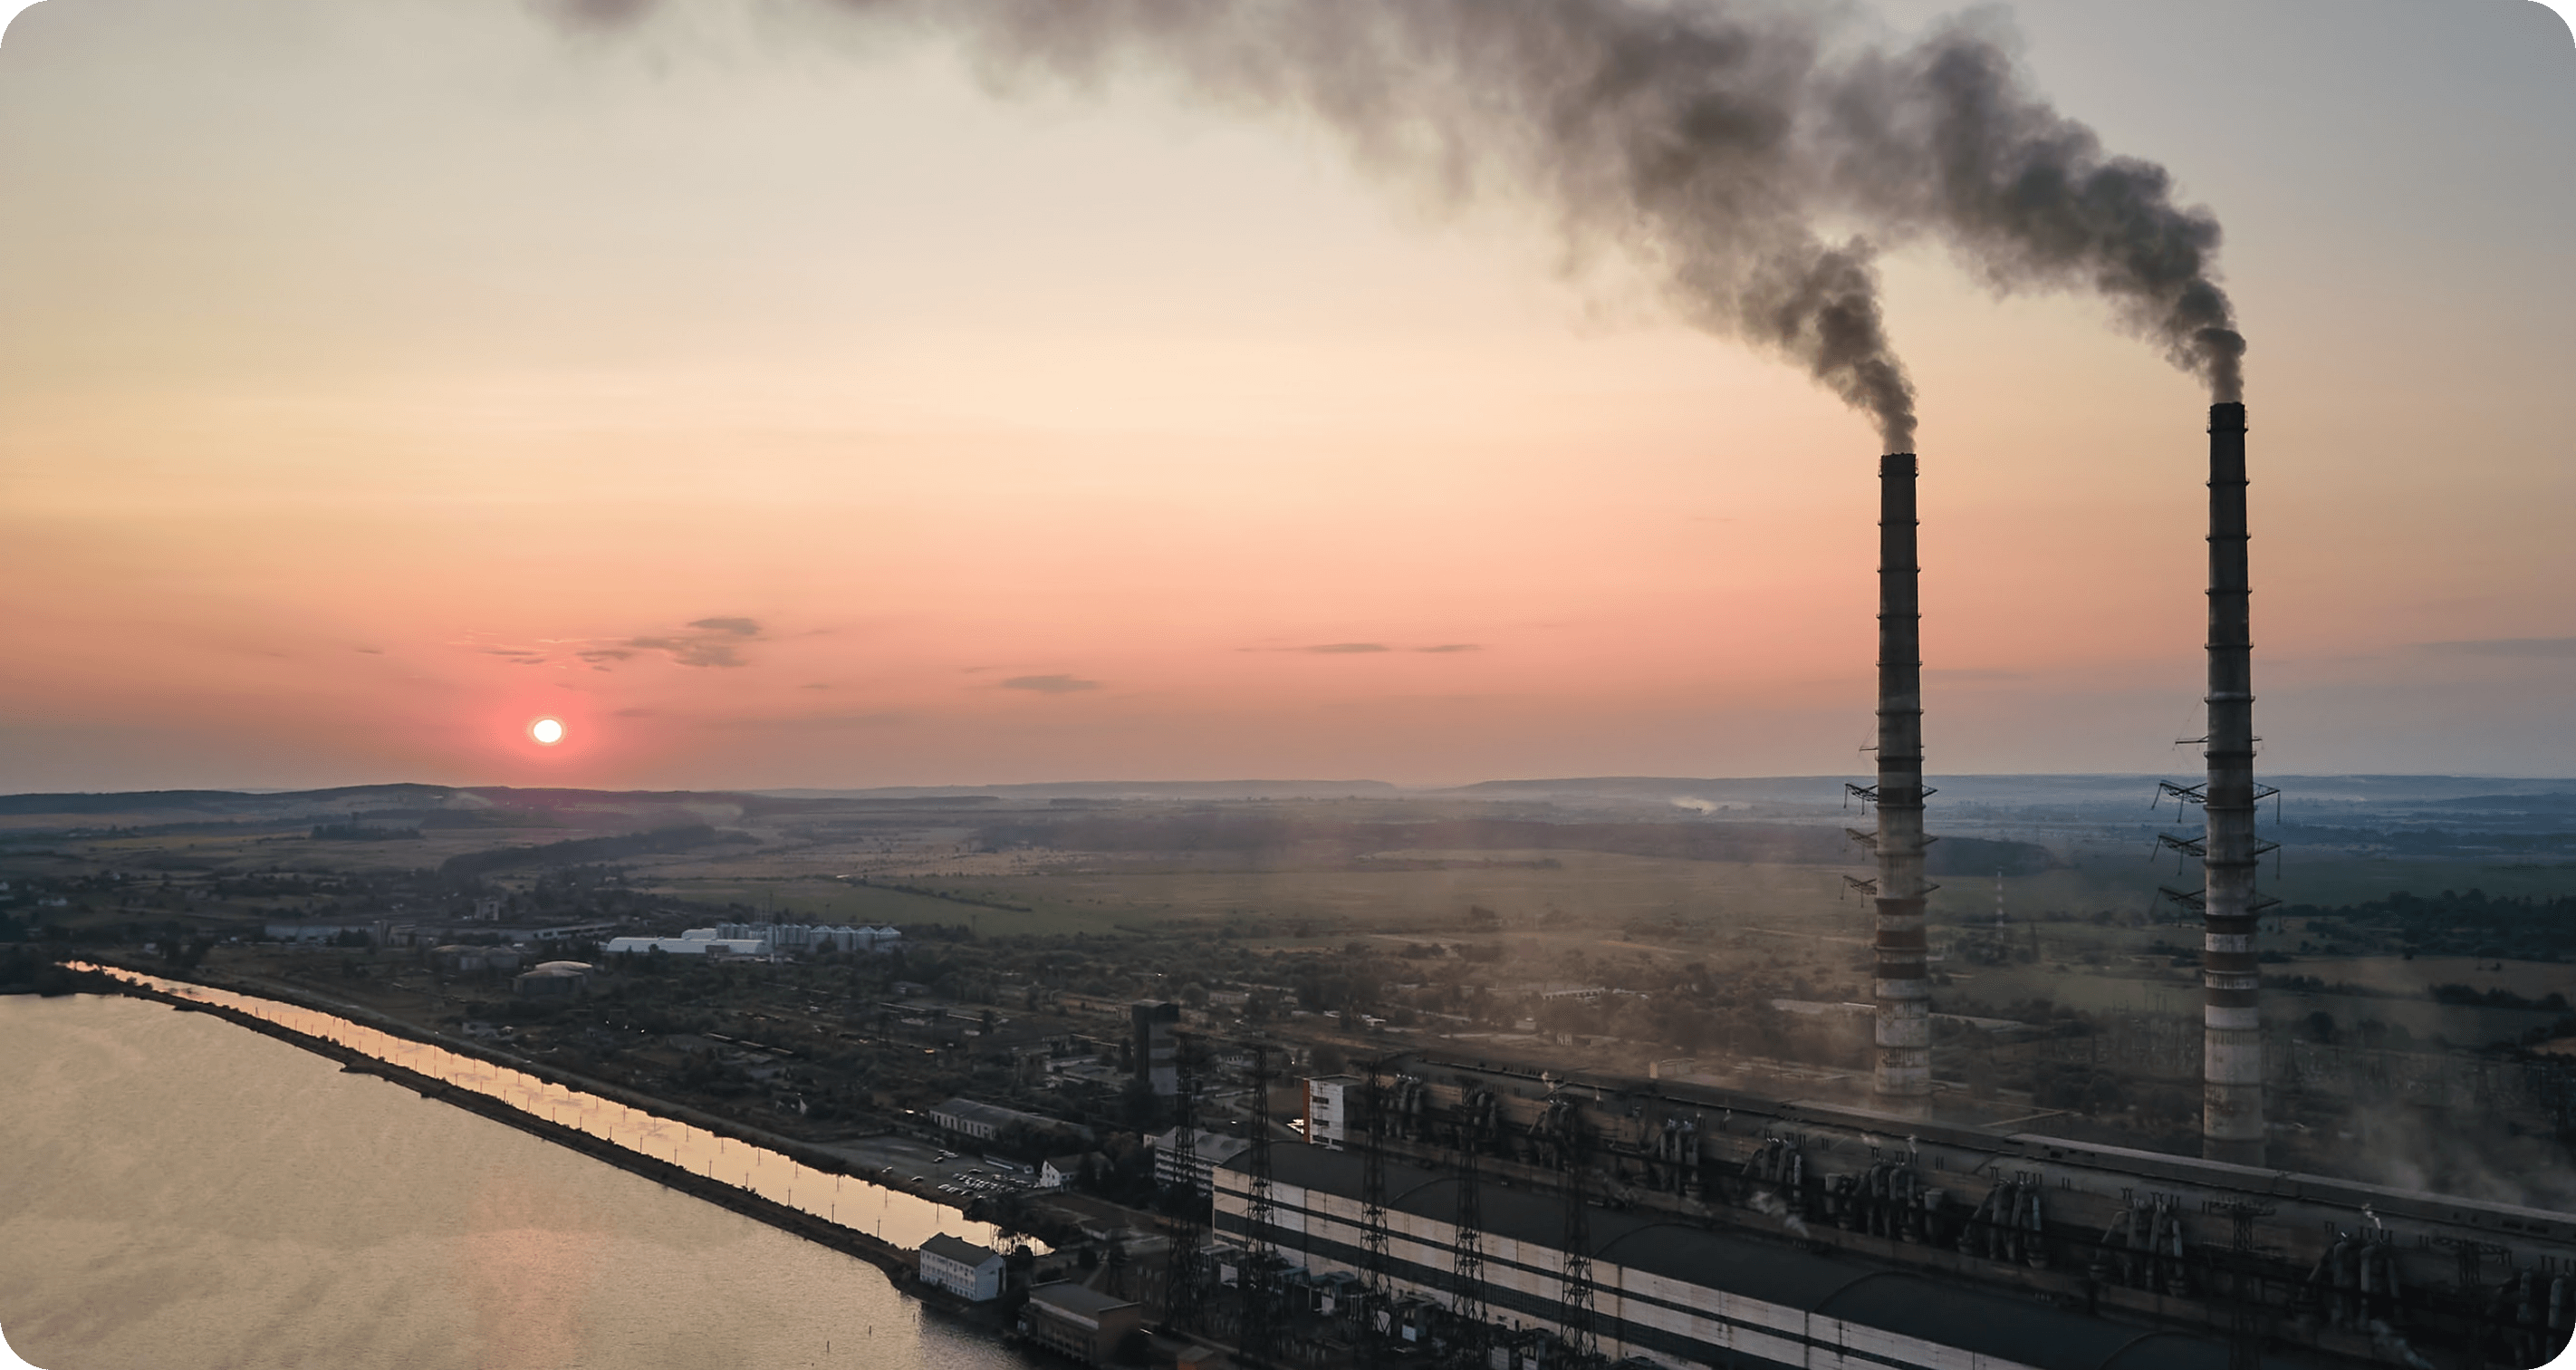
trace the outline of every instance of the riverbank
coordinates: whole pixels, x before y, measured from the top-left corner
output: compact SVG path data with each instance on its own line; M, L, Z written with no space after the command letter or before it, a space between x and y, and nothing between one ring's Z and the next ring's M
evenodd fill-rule
M863 1180L949 1208L961 1208L933 1189L904 1184L890 1167L863 1167L828 1146L759 1128L740 1120L669 1100L468 1037L453 1036L367 1006L339 1000L271 980L175 971L153 964L127 964L109 956L97 956L97 964L123 972L261 999L345 1020L353 1024L595 1097L641 1113L774 1153L812 1168ZM131 983L112 977L119 987Z
M84 986L165 1005L177 1011L206 1013L336 1062L347 1072L376 1075L432 1101L448 1104L726 1209L823 1247L866 1261L884 1272L895 1292L991 1330L1000 1320L990 1306L971 1305L916 1280L916 1255L903 1246L680 1165L528 1111L488 1094L430 1076L350 1046L295 1029L229 1005L205 1002L114 974L116 970L257 999L333 1018L494 1067L784 1157L815 1170L876 1183L830 1152L547 1066L307 995L270 994L139 967L117 967Z

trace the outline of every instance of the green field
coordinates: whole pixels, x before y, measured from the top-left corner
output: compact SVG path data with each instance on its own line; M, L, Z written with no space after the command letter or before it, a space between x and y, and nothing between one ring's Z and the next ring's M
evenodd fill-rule
M968 923L984 935L1106 933L1120 928L1172 923L1268 925L1270 935L1290 935L1302 923L1311 933L1457 930L1472 905L1494 911L1508 928L1619 927L1638 920L1681 920L1689 926L1716 927L1823 919L1836 924L1864 915L1866 903L1844 891L1840 871L1822 867L1699 862L1566 851L1389 854L1391 863L1448 862L1444 869L1227 870L1183 865L1147 865L1103 871L996 876L921 876L900 883L957 897L944 900L810 876L666 877L652 886L698 902L737 902L805 920ZM728 865L756 865L756 855Z

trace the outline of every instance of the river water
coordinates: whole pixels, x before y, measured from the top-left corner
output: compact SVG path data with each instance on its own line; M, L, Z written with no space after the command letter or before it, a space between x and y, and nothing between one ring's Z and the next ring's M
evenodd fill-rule
M0 997L0 1333L19 1357L43 1370L314 1367L354 1370L767 1370L771 1367L885 1367L889 1370L1016 1370L1027 1363L983 1332L953 1324L900 1296L878 1268L391 1083L216 1018L122 997ZM943 1206L791 1164L781 1157L304 1010L270 1004L264 1013L430 1074L475 1087L909 1247L939 1229L982 1241L994 1233Z

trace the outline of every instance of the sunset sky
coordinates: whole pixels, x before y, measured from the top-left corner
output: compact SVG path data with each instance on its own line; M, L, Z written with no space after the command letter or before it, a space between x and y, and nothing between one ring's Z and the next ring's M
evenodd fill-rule
M1467 205L1363 169L1302 117L1218 107L1140 71L1079 88L982 67L939 30L862 26L824 0L670 0L626 24L584 26L515 0L45 0L0 40L0 617L0 791L299 786L394 781L716 788L1267 776L1443 783L1525 776L1857 774L1871 729L1877 433L1790 365L1678 321L1639 262L1569 252L1542 209L1489 197ZM2258 710L2267 771L2576 774L2576 41L2548 10L2518 0L2009 5L2035 87L2215 213L2248 355ZM2082 294L1994 295L1932 241L1883 259L1888 324L1920 390L1928 768L1936 772L2189 770L2200 701L2206 393ZM1889 3L1853 24L1902 44L1950 8ZM540 715L565 721L558 748L526 739Z

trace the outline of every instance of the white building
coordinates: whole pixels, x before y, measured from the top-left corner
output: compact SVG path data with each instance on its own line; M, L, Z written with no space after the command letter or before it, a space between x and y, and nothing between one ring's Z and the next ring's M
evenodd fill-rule
M1048 1158L1041 1163L1039 1174L1039 1187L1048 1190L1060 1190L1066 1188L1078 1179L1083 1158L1082 1153Z
M1305 1136L1310 1143L1338 1149L1344 1145L1364 1086L1360 1078L1349 1074L1309 1077L1306 1084Z
M691 929L678 938L661 938L626 936L613 938L603 945L603 955L643 954L656 950L672 955L706 955L715 954L752 957L767 957L772 953L771 944L760 938L717 938L714 929Z
M755 938L767 941L778 951L800 953L834 951L872 954L896 950L902 943L902 933L894 927L861 927L765 923L736 923L687 932L684 936L697 936L701 931L710 938L736 939Z
M928 1239L918 1250L918 1279L974 1302L990 1301L1001 1296L1006 1262L1001 1254L951 1235L941 1234Z
M1155 1176L1158 1187L1169 1189L1188 1182L1201 1194L1212 1193L1212 1172L1250 1149L1250 1141L1244 1138L1205 1131L1195 1132L1193 1139L1194 1155L1185 1158L1175 1142L1177 1128L1146 1138L1154 1153Z

